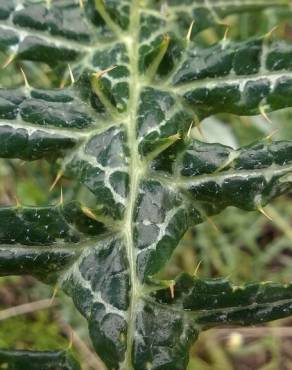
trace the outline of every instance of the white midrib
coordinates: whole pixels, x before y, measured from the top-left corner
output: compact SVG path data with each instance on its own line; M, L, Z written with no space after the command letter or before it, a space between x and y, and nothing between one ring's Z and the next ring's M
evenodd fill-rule
M132 4L130 21L129 32L124 41L128 50L130 70L130 96L128 109L129 115L128 114L127 130L128 142L130 154L129 172L130 180L130 190L128 202L125 215L125 227L124 231L125 235L127 255L129 263L131 288L130 304L128 321L127 344L127 348L124 362L120 370L133 370L132 351L133 343L135 332L136 311L139 294L139 282L136 271L136 256L133 235L133 219L139 184L143 173L143 165L140 158L138 150L138 142L136 136L136 125L140 94L142 86L139 80L138 58L139 46L139 0L133 0Z

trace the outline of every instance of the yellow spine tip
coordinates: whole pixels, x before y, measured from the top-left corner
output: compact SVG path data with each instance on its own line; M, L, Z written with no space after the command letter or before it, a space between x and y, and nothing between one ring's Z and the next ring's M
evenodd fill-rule
M172 281L169 287L170 291L171 299L174 299L175 297L175 281Z
M63 171L59 171L54 181L49 190L50 193L55 187L62 177L63 177L64 173Z
M54 305L53 304L55 301L56 297L58 293L58 288L57 285L54 289L52 296L50 300L50 305Z
M70 64L68 64L69 76L70 76L71 84L72 86L75 82L75 79L71 68Z
M191 23L191 24L188 30L186 38L188 44L190 42L193 29L193 27L195 23L194 19Z
M69 341L68 345L67 350L71 350L73 346L74 340L74 332L71 327L69 330Z
M16 206L17 208L21 208L22 204L21 206L21 203L16 195L14 197Z
M92 211L92 210L85 206L82 206L81 209L84 214L88 217L96 221L98 221L97 217L96 216Z
M163 38L163 42L167 44L169 44L169 43L171 39L169 35L168 34L164 34Z
M275 130L268 135L269 136L264 137L265 142L266 141L270 141L271 142L273 137L279 132L279 129L275 129Z
M195 276L196 277L200 268L203 261L201 260L200 260L194 272L193 276Z
M230 28L229 24L228 26L227 24L224 34L223 39L223 43L226 43L228 39Z
M188 130L187 135L188 140L191 136L192 131L194 123L194 121L192 121Z
M60 195L60 199L59 203L62 207L64 203L63 193L63 189L61 186Z
M20 69L21 73L22 74L25 85L25 86L27 89L31 89L30 84L29 86L28 80L24 71L21 67Z
M16 56L17 55L13 54L9 56L4 63L1 68L4 69L13 62Z
M272 123L271 119L269 118L267 114L264 106L260 106L259 109L259 111L262 116L268 123Z
M257 210L262 214L268 219L271 221L273 221L272 217L267 213L261 205L258 205Z
M270 30L270 31L265 34L264 37L265 40L269 40L270 38L274 33L275 32L279 29L279 25L278 25L274 27Z
M100 79L102 76L111 71L115 69L116 67L117 69L117 65L113 65L113 66L107 68L101 71L99 71L95 73L93 73L93 75L96 79Z
M207 220L208 222L216 232L219 232L219 228L215 223L212 218L208 217Z
M174 142L178 140L181 140L182 137L180 133L177 133L167 138L171 141Z

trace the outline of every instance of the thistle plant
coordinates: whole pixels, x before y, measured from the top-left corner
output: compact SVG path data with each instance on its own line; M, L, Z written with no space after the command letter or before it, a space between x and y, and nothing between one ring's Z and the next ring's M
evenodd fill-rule
M62 0L33 3L28 0L0 0L0 49L8 55L3 70L11 63L26 61L47 63L52 69L69 67L70 86L52 90L34 89L25 73L23 86L15 89L0 89L0 157L32 161L42 159L58 163L59 171L54 186L64 176L78 181L93 193L95 201L93 208L74 200L44 207L32 207L19 204L0 208L0 276L29 274L66 292L87 321L93 346L109 370L183 370L187 367L189 349L201 331L219 325L251 325L292 315L292 285L261 282L235 286L225 278L204 280L184 273L169 281L159 279L158 274L166 265L186 231L229 206L237 207L247 211L257 210L264 212L265 204L292 188L292 141L275 142L268 138L237 150L220 144L208 144L192 138L192 129L207 117L217 113L230 113L238 115L262 115L268 120L268 112L292 106L292 45L284 41L275 41L270 33L239 42L230 40L226 34L220 43L205 48L195 41L204 29L220 24L230 14L261 12L268 8L291 10L287 0L79 0ZM7 369L77 369L79 365L65 352L42 353L38 352L0 351L0 367Z

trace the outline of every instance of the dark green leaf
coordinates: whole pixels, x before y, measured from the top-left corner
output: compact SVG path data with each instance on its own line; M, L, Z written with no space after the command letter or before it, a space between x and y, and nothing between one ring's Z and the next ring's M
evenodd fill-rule
M212 326L228 324L239 325L247 325L258 324L284 317L290 316L292 312L292 284L283 285L269 282L255 283L250 283L243 286L234 286L226 279L221 279L203 280L184 274L176 280L174 299L170 295L169 290L161 290L154 294L156 301L163 305L167 304L174 308L182 308L188 312L199 326L205 329Z
M71 355L65 352L40 352L18 351L12 351L0 350L0 368L10 370L28 370L26 369L35 370L80 370L80 367L75 360Z
M235 288L225 280L202 280L184 275L176 280L173 298L171 293L174 282L157 281L157 274L164 268L188 228L202 222L209 216L232 205L247 210L261 210L264 205L292 188L292 142L276 142L266 139L237 150L218 144L208 144L191 139L191 127L201 119L217 112L251 115L261 113L266 119L266 112L292 106L291 45L287 42L269 40L267 36L236 42L225 39L212 47L201 48L194 40L194 36L208 27L222 24L227 15L256 12L266 9L284 9L290 14L289 1L174 0L164 1L104 0L40 2L0 0L0 49L8 55L5 66L16 61L27 60L46 63L64 70L64 63L70 63L62 84L71 76L71 87L55 90L36 89L29 86L29 75L25 79L25 86L14 90L0 89L0 157L7 158L59 160L61 174L76 179L93 193L93 208L73 202L49 207L0 207L0 275L31 274L48 283L57 284L71 296L76 306L88 321L90 334L94 347L110 370L184 370L187 366L189 349L201 329L220 324L252 324L291 315L291 286L257 283ZM19 352L16 357L0 351L0 358L12 369L33 368L35 360L39 369L72 369L64 353L42 355ZM39 364L44 357L49 361L56 361L53 365Z

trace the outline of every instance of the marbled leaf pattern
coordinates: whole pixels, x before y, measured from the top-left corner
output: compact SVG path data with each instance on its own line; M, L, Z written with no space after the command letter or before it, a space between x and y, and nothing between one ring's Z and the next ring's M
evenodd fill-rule
M251 283L238 288L224 279L205 281L183 274L165 288L166 282L157 281L155 275L163 269L187 230L229 206L250 210L260 209L273 199L292 189L292 142L272 142L267 139L237 150L218 144L207 144L191 138L190 131L193 124L214 113L231 113L239 115L253 115L292 106L292 44L263 36L242 42L226 40L205 49L195 43L195 37L209 26L222 25L227 15L262 11L268 8L291 10L287 0L84 0L40 1L36 4L26 0L0 0L0 50L7 54L7 64L26 60L64 67L69 63L75 78L71 86L54 90L41 90L27 85L14 90L0 89L0 157L27 160L58 160L61 165L60 173L77 180L92 192L97 205L92 210L74 201L46 207L25 207L21 205L0 208L0 276L31 273L42 281L62 287L88 321L90 335L95 349L110 370L185 370L188 362L188 349L203 329L217 325L230 324L247 325L289 316L292 312L292 289L290 285ZM42 369L78 369L65 353L0 352L0 365L13 369L24 369L27 363Z

